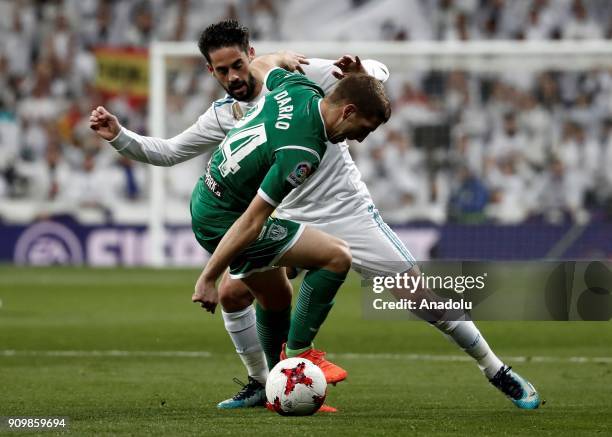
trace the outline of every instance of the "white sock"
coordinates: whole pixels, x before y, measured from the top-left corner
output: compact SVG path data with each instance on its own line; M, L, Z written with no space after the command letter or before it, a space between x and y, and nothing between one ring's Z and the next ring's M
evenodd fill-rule
M258 338L256 327L255 308L251 305L245 309L240 311L228 313L222 310L222 314L226 330L230 336L235 346L237 352L247 370L249 376L261 383L265 385L269 370L264 353Z
M437 328L449 337L470 356L476 360L480 369L488 379L491 379L504 364L493 352L486 341L472 321L442 321L434 324Z

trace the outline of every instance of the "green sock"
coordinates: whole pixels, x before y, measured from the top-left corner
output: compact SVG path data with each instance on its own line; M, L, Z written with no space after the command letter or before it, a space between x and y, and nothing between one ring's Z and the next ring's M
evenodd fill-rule
M291 349L288 347L286 347L285 351L288 358L294 357L298 356L304 352L305 352L314 347L312 343L306 347L298 349Z
M286 342L289 329L291 312L291 306L281 311L269 311L264 309L256 302L256 317L257 333L265 355L269 369L272 369L280 360L280 355L282 344Z
M325 320L334 303L334 298L337 291L346 278L346 274L335 273L328 270L321 269L308 272L302 282L294 313L291 320L291 326L289 332L287 344L287 349L294 352L299 349L306 350L311 347L312 342L322 324Z

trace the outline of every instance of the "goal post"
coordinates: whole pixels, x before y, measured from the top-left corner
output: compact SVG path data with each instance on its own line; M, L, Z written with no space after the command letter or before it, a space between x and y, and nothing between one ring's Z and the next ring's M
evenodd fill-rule
M485 41L451 42L427 41L415 42L320 42L294 41L272 42L268 41L252 42L257 54L271 53L280 50L290 50L302 53L309 57L319 57L335 59L344 54L356 54L363 58L378 59L389 67L392 75L397 72L436 70L444 71L463 70L470 72L490 72L494 74L554 70L575 71L612 68L612 42L605 40L589 40L585 41ZM170 59L191 58L202 58L194 42L156 42L151 43L149 54L150 59L148 135L166 138L168 133L167 124L167 65ZM148 229L150 237L149 259L150 265L158 267L166 265L164 249L165 237L164 213L166 200L164 180L166 169L150 166L150 213L148 219ZM202 102L203 112L211 102Z

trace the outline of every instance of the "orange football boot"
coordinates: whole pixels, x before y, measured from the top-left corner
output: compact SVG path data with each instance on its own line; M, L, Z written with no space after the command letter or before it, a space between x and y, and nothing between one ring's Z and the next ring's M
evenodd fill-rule
M326 404L324 404L319 408L318 412L331 413L337 413L338 411L338 409L334 407L330 406Z
M307 359L320 368L323 372L326 378L327 383L335 385L339 382L345 380L349 373L344 369L325 359L326 352L312 348L296 356L298 357ZM288 357L285 351L286 347L286 343L284 343L281 350L280 359L283 360L288 358Z

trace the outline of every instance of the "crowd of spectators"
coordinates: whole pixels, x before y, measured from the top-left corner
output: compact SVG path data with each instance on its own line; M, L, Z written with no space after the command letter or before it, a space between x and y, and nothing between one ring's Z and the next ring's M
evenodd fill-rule
M135 103L123 92L111 97L97 89L95 46L147 47L151 40L195 41L205 26L226 17L239 19L251 28L253 39L280 40L368 39L373 40L588 39L612 37L612 2L601 0L349 0L334 1L222 0L137 1L117 0L0 0L0 220L27 221L40 216L69 213L84 221L142 222L147 216L148 179L147 166L124 159L88 129L88 117L92 108L103 103L130 129L146 135L147 105ZM581 223L612 218L612 71L594 69L582 71L541 71L528 74L492 74L463 71L416 71L393 74L388 87L394 102L393 119L361 145L353 145L352 152L378 206L389 222L436 221L520 223L529 220ZM175 134L195 120L220 93L217 85L203 74L202 60L184 72L171 75L167 108L169 134ZM202 158L167 171L168 219L183 222L189 218L185 205L192 187L204 167Z

